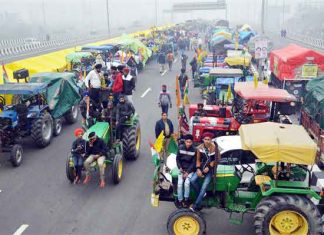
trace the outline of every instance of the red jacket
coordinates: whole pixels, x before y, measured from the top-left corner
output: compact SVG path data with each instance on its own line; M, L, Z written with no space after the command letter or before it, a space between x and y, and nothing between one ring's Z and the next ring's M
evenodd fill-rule
M122 74L119 72L118 72L115 78L114 83L112 89L113 93L115 93L122 92L123 90L123 83Z

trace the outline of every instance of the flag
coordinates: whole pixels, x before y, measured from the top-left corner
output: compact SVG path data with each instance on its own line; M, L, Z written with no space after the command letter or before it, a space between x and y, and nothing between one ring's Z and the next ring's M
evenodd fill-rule
M179 82L178 76L176 76L176 103L177 107L180 107L181 101L180 93Z
M2 62L2 71L3 69L2 73L3 71L2 77L3 75L3 84L9 83L10 82L8 76L8 75L5 68L4 64Z
M254 79L254 87L257 88L258 84L258 78L257 73L254 73L253 77Z
M83 75L83 79L87 78L86 77L86 70L85 68Z
M263 81L264 84L268 85L269 81L267 76Z
M168 147L167 153L168 152L170 154L177 154L178 150L178 146L174 137L173 136L170 140Z
M183 102L184 105L188 105L190 103L188 98L189 88L188 82L187 81L184 93L184 97Z
M158 165L159 163L160 157L156 150L154 149L154 145L151 145L151 150L152 162L154 165Z
M226 97L226 100L227 102L231 99L232 95L231 89L231 85L229 83Z
M158 152L156 153L160 153L161 152L163 148L164 136L164 131L161 131L160 135L159 135L154 144L154 149Z

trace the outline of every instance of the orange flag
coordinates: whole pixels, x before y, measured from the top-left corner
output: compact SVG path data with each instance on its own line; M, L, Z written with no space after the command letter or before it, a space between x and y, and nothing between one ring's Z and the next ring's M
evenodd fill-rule
M180 92L179 83L178 76L176 76L176 103L177 107L180 107L181 103Z

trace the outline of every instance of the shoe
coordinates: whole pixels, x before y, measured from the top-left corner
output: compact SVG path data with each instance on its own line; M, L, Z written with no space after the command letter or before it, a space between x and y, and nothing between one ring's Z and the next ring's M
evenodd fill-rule
M175 202L175 206L179 209L181 209L183 206L182 201L180 201L176 199Z
M100 180L100 186L98 187L103 188L105 187L105 180Z
M83 183L84 184L88 184L90 182L91 178L91 176L89 175L87 175L84 180Z
M76 176L75 181L74 179L74 184L76 184L80 183L80 179L79 176Z
M190 207L190 203L189 199L185 199L183 203L183 208L189 208Z
M190 210L194 212L197 212L197 209L194 203L193 205L189 207Z

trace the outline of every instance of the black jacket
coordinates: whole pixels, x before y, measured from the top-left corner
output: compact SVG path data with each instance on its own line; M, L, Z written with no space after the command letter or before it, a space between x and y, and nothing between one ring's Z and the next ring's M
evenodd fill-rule
M185 87L188 80L188 77L185 73L181 73L178 78L179 80L179 84L181 88L184 88Z
M86 147L87 141L81 138L82 139L78 138L75 140L74 141L72 145L71 153L74 154L85 154L86 152Z
M166 62L166 55L165 54L161 52L158 56L158 63L161 64L165 64Z
M134 115L135 111L134 107L130 102L126 101L124 102L126 103L118 103L116 109L116 120L119 121L120 121L121 118L129 118L133 113Z
M197 59L195 58L193 58L190 63L190 64L192 68L192 70L196 71L197 69Z
M186 172L189 173L193 172L195 168L196 162L196 151L194 147L192 145L188 150L184 144L179 146L176 158L177 166L179 170L181 169Z
M103 140L97 137L96 141L93 144L93 146L90 146L89 140L87 143L86 146L86 156L94 155L107 156L108 149L106 145Z
M132 95L132 93L135 88L135 81L133 77L129 74L125 77L123 74L123 94L126 95Z
M165 125L162 119L160 119L160 120L156 122L155 129L155 133L157 139L158 137L159 136L161 132L165 130ZM169 138L173 133L174 132L174 128L172 123L171 120L167 119L167 122L169 126L170 130L170 135L166 136L165 137Z

